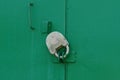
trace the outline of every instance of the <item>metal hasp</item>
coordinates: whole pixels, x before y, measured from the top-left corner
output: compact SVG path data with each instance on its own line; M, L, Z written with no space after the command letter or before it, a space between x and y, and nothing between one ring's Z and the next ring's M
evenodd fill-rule
M44 34L50 34L48 33L52 32L52 28L53 24L52 21L48 21L47 24L47 30L41 33Z
M50 21L48 21L47 28L47 34L49 34L52 30L52 22Z
M58 59L59 61L63 61L67 56L69 53L69 44L65 37L59 32L55 31L53 32L52 32L47 36L46 40L46 44L50 53L53 55L55 55Z

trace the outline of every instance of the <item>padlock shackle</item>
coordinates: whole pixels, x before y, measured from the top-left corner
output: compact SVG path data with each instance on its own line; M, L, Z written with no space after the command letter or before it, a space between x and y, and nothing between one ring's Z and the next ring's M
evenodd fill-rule
M66 47L66 52L64 56L59 56L56 50L55 55L57 58L62 58L60 59L66 58L67 54L68 56L69 50L69 46L68 45L64 47Z

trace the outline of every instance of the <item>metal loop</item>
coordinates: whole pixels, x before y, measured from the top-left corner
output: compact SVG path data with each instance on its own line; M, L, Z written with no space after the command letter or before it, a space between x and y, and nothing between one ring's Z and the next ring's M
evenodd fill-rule
M69 50L69 46L67 44L66 48L66 52L64 56L59 56L56 50L55 55L57 58L62 58L60 59L66 58L67 54L68 56Z

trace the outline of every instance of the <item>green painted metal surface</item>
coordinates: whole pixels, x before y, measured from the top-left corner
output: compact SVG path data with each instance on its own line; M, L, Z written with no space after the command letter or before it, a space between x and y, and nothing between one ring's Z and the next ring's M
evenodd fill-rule
M0 0L0 57L0 80L120 80L120 23L120 0L58 0L60 1L52 0L14 0L10 1ZM70 44L70 56L66 59L66 63L59 63L55 57L51 55L47 49L45 42L48 30L47 27L49 21L53 23L51 29L53 31L58 31L64 34L67 38ZM29 3L34 3L31 7ZM34 30L29 27L33 26Z
M63 64L57 64L53 63L54 59L55 58L51 56L48 51L45 43L45 39L47 34L42 34L45 32L47 32L47 23L48 21L52 21L53 22L53 26L52 30L57 30L63 33L64 33L64 0L57 1L55 0L32 0L34 1L26 0L16 0L8 1L10 0L4 1L6 0L0 0L0 47L0 80L64 80L64 72L65 72ZM30 7L29 4L31 1L33 4L34 5ZM35 30L31 30L31 26L35 28ZM30 23L30 21L33 23L31 25ZM31 21L30 19L30 15L31 17Z
M67 34L69 41L71 45L72 50L76 51L77 52L77 56L76 63L74 64L70 64L68 65L67 80L119 80L120 78L120 9L120 1L118 0L68 0L68 8L69 6L68 13L68 21Z

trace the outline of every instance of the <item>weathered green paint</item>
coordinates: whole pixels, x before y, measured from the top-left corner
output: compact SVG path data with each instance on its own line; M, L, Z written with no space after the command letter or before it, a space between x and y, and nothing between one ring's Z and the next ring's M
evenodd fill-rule
M10 1L0 0L0 57L0 80L120 80L120 36L120 1L118 0L58 0L14 0ZM70 44L70 54L69 59L66 59L67 63L65 64L59 63L55 57L49 54L45 42L48 30L48 21L52 22L51 31L59 31L64 34L67 38ZM32 1L33 5L30 10L29 4ZM36 29L32 30L30 28L31 26ZM76 58L74 54L74 53L76 53ZM28 15L31 14L31 17ZM31 25L30 23L31 20Z

